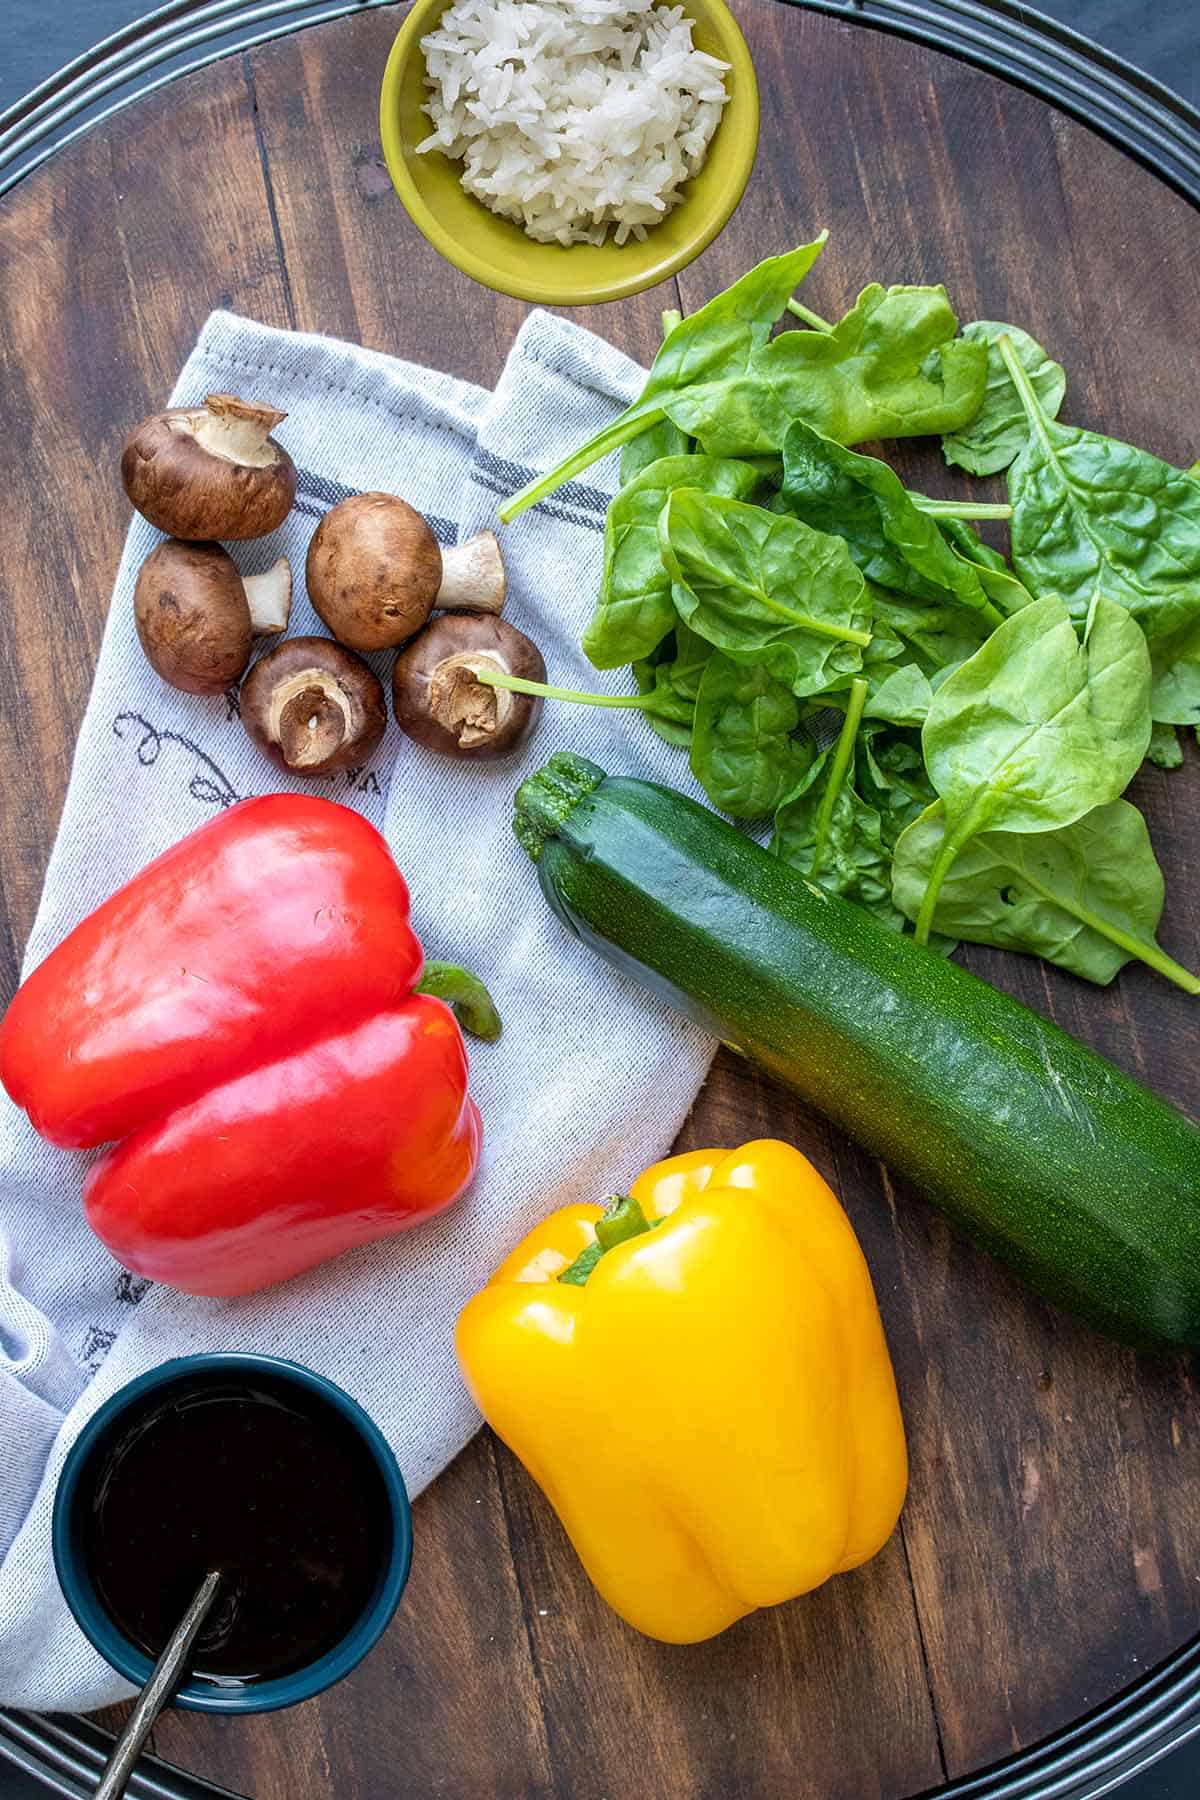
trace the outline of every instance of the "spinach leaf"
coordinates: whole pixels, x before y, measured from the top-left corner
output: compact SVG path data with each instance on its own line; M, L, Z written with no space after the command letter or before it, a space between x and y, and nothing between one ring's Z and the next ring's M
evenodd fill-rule
M966 940L1036 954L1097 984L1107 984L1128 961L1137 957L1192 994L1200 992L1200 982L1162 952L1154 941L1163 903L1163 881L1141 813L1119 798L1058 829L1042 833L983 832L964 847L941 886L933 919L937 929ZM908 918L917 918L945 839L943 807L938 802L911 825L897 844L893 869L893 898Z
M889 668L885 666L878 671L878 677L871 680L865 709L866 717L900 726L922 726L933 700L933 689L924 672L912 662Z
M841 540L814 531L795 520L741 502L679 488L668 497L658 520L662 557L674 583L673 598L676 611L687 625L738 663L759 663L800 697L821 693L839 673L858 671L870 634L864 583Z
M1171 770L1183 765L1183 751L1176 727L1168 724L1155 723L1147 756L1147 760L1154 765L1165 770Z
M691 740L698 693L705 666L712 653L712 646L678 621L674 633L654 650L650 657L636 661L633 670L640 692L653 700L641 710L663 740L678 747L687 747Z
M867 692L867 682L860 678L852 682L842 725L834 746L827 779L814 824L814 849L809 871L811 879L818 879L825 858L833 815L843 790L852 779L857 737L861 724Z
M981 539L971 523L964 518L941 516L938 521L941 530L953 549L979 569L999 573L1012 575L1003 555Z
M936 798L925 768L919 739L874 723L865 724L859 739L857 787L864 799L880 815L882 839L891 851L903 832Z
M1200 614L1193 622L1151 642L1151 658L1154 675L1152 694L1152 713L1155 720L1172 724L1200 724Z
M853 694L838 741L823 752L778 809L770 849L812 881L864 907L889 929L899 933L907 928L906 918L891 898L891 865L894 846L912 820L918 817L933 797L917 742L880 724L856 723ZM954 939L934 935L930 947L945 955L954 948Z
M1135 773L1150 742L1150 659L1142 632L1122 607L1100 596L1093 607L1090 636L1080 644L1065 603L1052 594L1014 613L938 690L922 731L923 752L929 777L945 805L946 832L917 921L918 940L928 936L939 889L954 860L970 838L989 828L1032 833L1070 824L1092 808L1115 799Z
M937 606L911 601L868 583L869 602L873 611L874 629L881 644L894 637L902 641L905 659L914 661L935 689L948 674L977 650L988 634L988 626L982 615L953 604Z
M988 597L1006 617L1030 602L1033 596L1010 568L1002 554L984 543L966 520L940 517L939 524L952 552L975 566L978 578Z
M861 674L868 684L866 718L873 720L884 720L892 724L921 727L932 697L931 683L918 661L906 657L906 649L902 640L876 618L873 622L871 642L863 651ZM814 704L841 707L855 677L853 672L839 674L821 694L812 697Z
M838 741L823 752L778 809L770 849L811 881L863 907L897 934L907 928L907 921L891 897L891 852L905 825L921 812L931 793L916 745L886 735L883 727L857 723L853 694ZM935 935L930 947L944 955L954 949L954 940ZM910 781L919 793L907 792Z
M1005 470L1024 446L1030 429L1022 404L996 343L1005 334L1027 374L1046 417L1056 418L1065 394L1066 378L1062 366L1048 358L1041 346L1024 330L996 321L977 321L963 327L963 339L984 343L987 349L987 378L982 407L968 425L943 436L943 450L947 463L961 467L980 477Z
M851 311L828 332L793 329L759 345L742 366L724 369L718 379L695 380L664 398L664 410L711 454L737 455L778 450L793 419L801 418L840 443L942 432L966 423L982 404L988 359L985 346L956 338L957 321L942 287L883 287L874 283L863 290Z
M823 232L817 239L786 254L766 259L703 307L680 321L668 334L656 358L640 396L623 413L545 475L538 476L498 509L500 519L507 523L610 452L618 449L667 416L665 402L672 394L696 384L719 385L748 366L755 349L765 344L774 323L783 315L787 301L822 251L828 234ZM686 421L673 421L687 434Z
M891 904L888 877L888 859L878 814L861 800L853 786L855 752L866 696L866 683L859 679L853 683L839 737L815 761L778 807L770 849L808 878L878 914L897 930L903 925Z
M666 497L679 486L740 498L748 497L759 483L758 473L747 464L727 459L682 455L662 458L647 466L622 488L610 504L605 529L603 580L597 605L581 641L583 649L596 668L614 668L646 656L671 630L675 617L671 596L671 580L664 566L658 543L657 521Z
M882 841L879 817L847 783L838 793L827 832L823 865L817 880L820 886L864 907L892 930L902 931L906 922L891 901L890 856ZM770 850L799 872L808 876L816 841L817 817L832 750L826 750L779 810Z
M690 756L691 768L715 807L737 818L757 819L771 814L787 792L794 787L815 756L815 745L810 737L792 737L799 723L799 704L788 688L774 679L762 665L743 667L718 652L711 656L704 667L696 705Z
M838 741L822 753L777 810L771 851L811 880L870 911L891 929L902 930L905 922L890 899L890 855L884 843L879 814L860 797L852 784L854 747L864 692L854 694Z
M1200 622L1200 483L1154 456L1123 443L1047 418L1023 369L1002 337L999 346L1030 422L1030 435L1007 477L1013 510L1011 529L1014 566L1029 587L1060 592L1077 622L1085 623L1099 594L1128 608L1154 647ZM1160 682L1170 666L1160 663Z
M784 439L784 477L781 495L792 513L816 529L843 537L858 567L874 583L912 599L959 604L981 614L993 626L1004 616L989 602L976 567L953 554L936 521L918 509L896 473L882 460L856 453L815 431L805 420L794 420Z
M671 456L682 456L690 453L692 446L688 436L669 420L664 418L624 444L621 451L619 470L621 487L624 487L653 462ZM663 310L661 317L664 340L681 323L683 315L677 309Z
M623 489L649 466L660 460L688 456L691 452L691 442L686 433L665 417L629 441L622 448L619 466L620 483Z

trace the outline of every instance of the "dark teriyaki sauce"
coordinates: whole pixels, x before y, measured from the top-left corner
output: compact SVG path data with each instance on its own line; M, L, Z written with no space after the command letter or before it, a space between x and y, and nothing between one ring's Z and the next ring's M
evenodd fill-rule
M391 1518L383 1481L370 1454L350 1425L321 1397L285 1379L255 1377L188 1379L149 1395L143 1411L123 1417L93 1451L95 1472L81 1522L87 1563L99 1599L121 1631L149 1656L157 1658L209 1568L223 1574L218 1598L194 1650L191 1680L247 1682L285 1675L316 1660L342 1639L368 1605L392 1549Z

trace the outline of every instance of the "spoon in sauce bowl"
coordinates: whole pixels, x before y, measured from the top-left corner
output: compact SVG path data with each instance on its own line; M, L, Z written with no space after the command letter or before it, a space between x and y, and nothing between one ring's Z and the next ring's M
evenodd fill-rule
M162 1709L169 1702L187 1667L193 1646L216 1600L221 1580L220 1571L208 1571L167 1643L137 1701L123 1730L114 1747L94 1795L94 1800L117 1800L124 1794L142 1748Z
M375 1643L393 1616L408 1576L412 1549L411 1514L400 1468L377 1426L351 1396L321 1375L282 1359L248 1353L215 1353L174 1360L143 1373L108 1397L83 1424L59 1471L51 1534L55 1566L69 1610L94 1649L137 1690L161 1679L164 1650L173 1646L212 1572L221 1573L164 1704L212 1714L269 1711L310 1698L344 1677Z

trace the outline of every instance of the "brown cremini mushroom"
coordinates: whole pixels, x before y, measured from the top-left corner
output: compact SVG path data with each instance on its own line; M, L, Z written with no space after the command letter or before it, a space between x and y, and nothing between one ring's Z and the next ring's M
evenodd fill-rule
M276 529L290 512L296 489L296 470L290 456L269 434L287 415L279 410L224 394L210 394L202 407L170 409L143 420L128 436L121 460L122 479L132 506L158 528L182 540L247 540Z
M187 692L216 695L240 678L248 663L254 636L283 633L289 620L292 587L290 567L283 557L262 575L244 577L220 544L187 542L171 538L158 545L143 562L136 581L134 600L135 625L144 653L154 669L168 684Z
M240 688L241 717L251 737L283 770L302 775L321 774L364 764L377 747L386 726L386 706L383 685L362 659L332 640L309 636L285 640L257 661Z
M396 720L408 735L433 750L459 757L491 757L511 752L531 730L540 712L541 699L485 685L477 679L480 670L544 683L546 672L542 655L530 639L500 618L464 615L440 616L398 655L393 672L393 700Z
M499 614L506 598L504 567L495 533L483 531L460 546L442 550L427 520L404 500L388 494L369 491L337 503L323 518L309 545L306 569L308 592L316 611L329 630L342 642L364 652L396 646L421 629L435 609Z

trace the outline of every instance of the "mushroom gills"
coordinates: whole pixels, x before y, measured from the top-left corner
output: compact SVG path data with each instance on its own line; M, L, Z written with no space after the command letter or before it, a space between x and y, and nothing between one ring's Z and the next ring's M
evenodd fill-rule
M241 716L247 732L279 766L297 775L322 775L368 763L387 726L383 685L365 662L335 641L314 637L285 638L257 660L241 688Z
M294 673L272 691L268 722L269 734L276 740L289 767L303 769L324 763L356 729L353 702L337 678L327 670L315 667Z
M275 735L290 769L311 769L314 763L324 763L342 744L351 726L349 711L343 693L333 693L314 681L284 702L275 721Z
M454 735L462 748L469 749L488 743L503 729L512 707L512 697L509 692L481 684L476 677L481 668L506 675L508 669L501 659L481 653L464 652L445 659L436 666L429 679L428 702L430 712L447 731Z
M545 681L545 664L536 644L502 618L486 614L442 613L410 642L396 659L391 680L396 721L409 736L440 754L470 758L489 758L510 753L535 725L541 700L510 689L510 680Z

